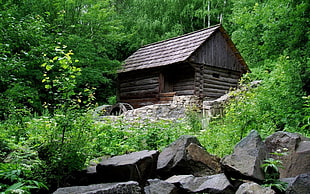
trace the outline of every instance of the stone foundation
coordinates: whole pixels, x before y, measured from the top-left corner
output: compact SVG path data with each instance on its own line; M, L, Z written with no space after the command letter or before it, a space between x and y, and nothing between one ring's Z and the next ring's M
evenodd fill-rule
M196 96L175 96L174 95L173 100L171 103L150 105L139 108L125 112L123 115L126 118L130 117L133 118L140 118L145 119L143 118L158 119L168 119L172 120L177 119L184 118L187 110L193 107L201 109L201 105L202 103L200 99Z

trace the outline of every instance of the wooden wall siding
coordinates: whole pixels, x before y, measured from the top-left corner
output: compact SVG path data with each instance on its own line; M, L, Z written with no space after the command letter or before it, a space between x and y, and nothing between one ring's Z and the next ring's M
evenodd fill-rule
M151 71L143 71L139 72L139 71L125 73L119 74L119 101L122 102L130 103L135 108L151 104L155 104L158 100L159 86L158 78L159 72L155 70Z
M173 92L176 92L176 95L193 95L194 93L194 76L195 72L193 67L188 64L184 64L181 64L176 67L174 67L172 66L171 72L174 76L173 77Z
M237 71L241 71L241 66L242 66L238 60L233 52L232 48L227 44L227 42L223 36L222 37L221 31L216 31L210 38L209 36L209 40L202 44L202 46L190 57L190 61L200 64L204 64L231 70Z
M203 75L204 82L203 83L203 93L202 97L206 97L212 99L217 98L227 93L231 88L235 88L238 86L238 82L240 78L240 72L236 71L226 70L225 69L208 66L204 66Z

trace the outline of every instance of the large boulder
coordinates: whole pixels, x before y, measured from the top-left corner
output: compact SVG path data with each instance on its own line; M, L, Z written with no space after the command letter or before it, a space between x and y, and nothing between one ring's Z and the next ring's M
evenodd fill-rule
M300 174L310 172L310 162L304 162L306 161L310 161L310 140L300 134L296 133L282 132L277 132L266 138L265 142L267 149L267 153L278 153L276 154L269 154L269 157L282 161L283 167L279 169L280 174L280 178L294 177Z
M276 192L269 187L263 187L259 185L258 184L253 182L248 182L250 183L245 183L241 185L240 186L236 192L236 194L275 194Z
M303 174L302 174L295 177L289 178L284 178L280 180L288 183L288 186L285 193L288 194L309 194L310 192L310 172L307 173ZM308 161L309 163L309 160Z
M227 176L237 178L242 178L262 182L264 179L264 174L261 168L261 166L266 158L267 154L265 145L257 131L251 131L249 135L243 139L236 145L232 154L224 157L221 161L224 172Z
M157 151L151 151L143 150L145 151L134 152L129 154L117 156L107 159L102 160L97 166L96 169L97 173L100 178L102 182L121 182L131 180L137 181L143 184L146 180L155 176L156 172L156 168L157 160L159 152Z
M210 154L202 147L196 144L192 143L190 145L186 147L186 158L188 162L189 173L190 172L196 176L201 176L217 174L221 172L221 169L220 158L216 156Z
M141 188L140 188L138 183L133 181L127 181L129 182L113 183L108 183L100 184L85 186L77 186L60 188L56 190L53 194L80 194L103 194L120 193L137 194L141 194Z
M147 179L148 186L145 186L144 189L145 194L177 194L179 193L178 189L174 184L166 182L162 180L158 179L149 179L148 181Z
M178 185L183 189L188 192L191 193L205 193L203 192L210 193L232 194L236 193L233 191L233 187L230 183L230 182L225 175L226 174L220 173L222 174L210 175L212 176L195 177L192 175L176 175L171 177L166 180L166 182Z
M166 148L159 154L157 165L157 170L159 175L163 178L169 177L173 175L188 174L192 174L196 176L201 176L215 174L220 173L221 169L219 161L219 158L210 154L202 147L200 143L196 137L186 135L181 137Z

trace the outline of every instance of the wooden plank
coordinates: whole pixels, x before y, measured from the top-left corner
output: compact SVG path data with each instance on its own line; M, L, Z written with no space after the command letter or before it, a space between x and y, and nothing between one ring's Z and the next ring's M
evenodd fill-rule
M219 89L227 91L231 89L233 87L229 86L225 86L216 84L204 84L203 86L204 88L208 88Z
M171 97L172 95L172 97L177 93L175 92L169 92L167 93L161 93L160 92L159 97Z
M193 57L191 58L194 62L203 64L210 65L217 67L239 71L241 70L240 64L237 58L228 44L221 34L219 31L209 38L209 40L198 49L197 54Z
M155 92L133 92L121 93L120 95L120 99L127 99L142 98L154 97L158 97L158 91L153 91Z
M132 81L128 82L130 81L124 82L123 80L120 84L121 89L122 88L126 87L130 87L144 85L153 84L158 83L158 77L153 77L151 78L145 79L141 79Z
M127 92L142 91L152 90L152 91L157 88L159 87L157 83L154 84L142 85L131 87L121 87L120 90L121 93Z
M160 97L160 101L173 101L173 97Z
M220 76L221 77L230 78L239 80L240 78L240 76L238 75L227 72L223 72L215 70L206 70L205 69L204 74L214 75L212 74L219 74Z
M194 95L194 90L185 90L181 91L177 91L176 94L177 95Z
M206 79L204 82L204 84L209 84L220 85L230 87L237 87L237 84L233 83L224 82L220 80L216 80Z
M239 80L230 78L223 78L225 77L216 78L211 75L204 75L204 79L208 79L213 80L226 82L227 83L238 84Z
M225 73L227 73L239 76L240 77L241 73L240 75L240 71L230 70L231 69L226 69L219 67L214 67L209 65L205 65L205 69L203 70L208 71L215 71Z

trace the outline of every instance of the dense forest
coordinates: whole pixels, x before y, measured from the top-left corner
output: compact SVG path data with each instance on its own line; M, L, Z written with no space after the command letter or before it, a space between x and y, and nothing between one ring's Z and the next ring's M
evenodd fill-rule
M142 149L160 149L182 134L188 133L198 135L209 151L215 154L222 155L229 153L236 142L252 129L258 130L265 136L279 130L303 133L309 137L310 117L310 22L309 18L310 2L301 0L165 0L1 0L0 5L0 165L0 192L9 193L19 190L27 192L43 192L50 191L62 185L70 173L85 166L90 159L104 155L114 155ZM256 80L263 80L258 87L237 93L238 97L226 106L224 118L215 118L203 132L199 123L199 116L190 111L187 124L165 122L138 124L125 127L124 123L95 124L88 112L97 105L116 103L116 72L124 60L141 46L211 26L221 22L252 71L243 77L240 84L245 86ZM133 129L130 134L122 128Z

